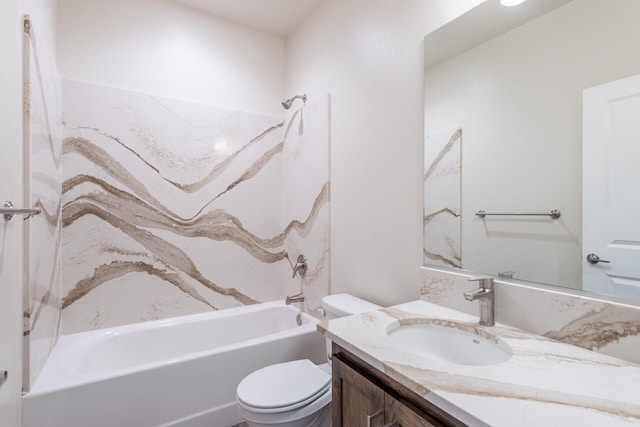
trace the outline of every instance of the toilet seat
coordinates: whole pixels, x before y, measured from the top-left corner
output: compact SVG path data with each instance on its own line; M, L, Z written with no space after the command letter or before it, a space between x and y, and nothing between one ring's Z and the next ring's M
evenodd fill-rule
M315 425L318 420L322 418L328 419L330 424L331 411L330 413L331 389L313 401L302 407L284 412L272 413L261 413L245 408L238 402L238 410L241 417L248 422L248 426L281 426L285 425L294 426L303 426L307 427L312 424ZM320 422L317 426L331 425Z
M331 384L331 375L308 359L302 359L273 365L257 370L243 379L237 387L237 403L245 409L254 413L273 414L291 411L309 404L330 392Z

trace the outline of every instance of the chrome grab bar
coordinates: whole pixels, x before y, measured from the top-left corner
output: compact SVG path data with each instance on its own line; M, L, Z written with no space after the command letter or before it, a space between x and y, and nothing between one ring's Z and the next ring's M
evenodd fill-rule
M480 210L474 214L482 218L489 215L492 216L496 215L503 216L549 216L553 219L558 219L561 215L561 211L553 209L548 213L488 213L483 210Z
M23 219L25 220L30 218L35 215L41 214L41 209L37 208L14 208L14 207L11 201L5 201L2 208L0 206L0 214L3 214L6 221L12 220L13 215L29 215Z

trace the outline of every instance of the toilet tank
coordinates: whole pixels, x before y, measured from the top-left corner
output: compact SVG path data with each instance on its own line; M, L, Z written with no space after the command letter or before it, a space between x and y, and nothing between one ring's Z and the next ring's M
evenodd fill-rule
M325 296L322 300L322 307L325 312L325 319L329 320L337 318L376 310L383 307L372 303L349 294L343 293ZM331 361L332 344L330 339L326 338L325 340L327 355L327 360L330 365Z
M382 308L381 306L372 303L349 294L342 293L325 296L322 300L322 307L325 312L325 318L329 320L350 315L362 313L375 310Z

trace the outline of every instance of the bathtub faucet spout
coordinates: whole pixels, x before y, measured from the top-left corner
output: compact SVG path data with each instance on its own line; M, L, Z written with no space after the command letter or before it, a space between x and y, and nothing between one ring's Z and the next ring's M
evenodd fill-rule
M287 296L285 302L286 305L290 305L292 303L303 302L305 298L303 294L304 293L299 293L299 294L291 296Z

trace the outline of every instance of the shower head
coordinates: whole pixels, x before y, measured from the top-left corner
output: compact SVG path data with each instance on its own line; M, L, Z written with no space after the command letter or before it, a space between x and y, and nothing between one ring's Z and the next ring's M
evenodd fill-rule
M306 94L302 95L297 95L289 99L287 99L283 100L281 104L283 108L287 110L291 107L294 100L299 98L303 100L303 103L306 103L307 98Z

